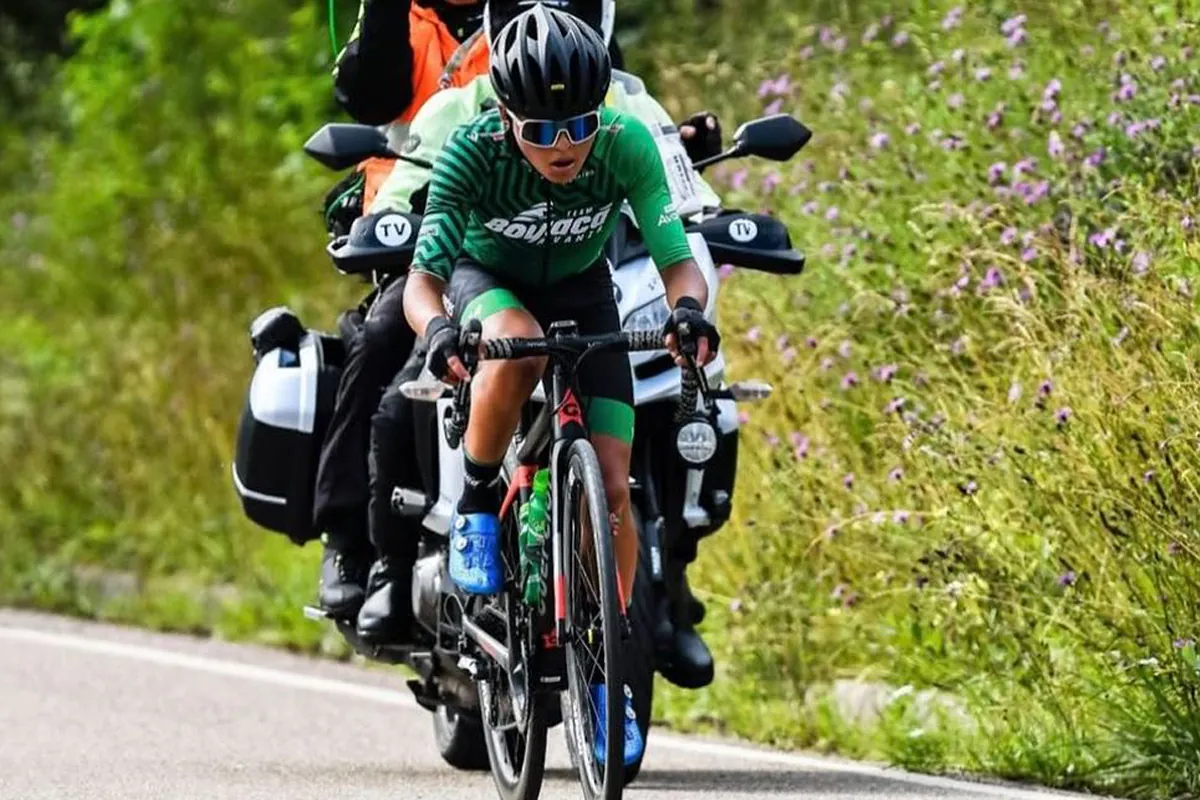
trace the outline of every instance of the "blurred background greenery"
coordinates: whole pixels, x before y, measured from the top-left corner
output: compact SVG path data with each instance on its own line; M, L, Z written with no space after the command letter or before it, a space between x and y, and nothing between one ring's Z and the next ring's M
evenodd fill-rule
M703 546L697 574L720 667L717 683L699 694L664 690L663 721L943 771L967 770L1150 798L1200 794L1200 665L1195 648L1200 604L1196 282L1200 255L1196 129L1200 119L1198 3L1038 2L844 2L621 0L619 31L631 63L675 115L709 107L729 126L777 109L796 113L817 135L794 165L733 164L713 176L729 205L777 213L811 257L808 274L790 280L734 272L723 287L721 319L737 375L769 378L779 390L769 403L748 409L735 520ZM315 588L316 546L300 550L244 521L228 478L234 429L252 367L245 326L262 308L286 302L310 324L325 327L362 292L323 259L319 201L334 177L303 158L299 146L321 123L334 118L325 4L285 0L58 2L8 3L0 13L0 543L0 602L345 655L341 642L299 615ZM356 8L339 3L339 31L348 33Z

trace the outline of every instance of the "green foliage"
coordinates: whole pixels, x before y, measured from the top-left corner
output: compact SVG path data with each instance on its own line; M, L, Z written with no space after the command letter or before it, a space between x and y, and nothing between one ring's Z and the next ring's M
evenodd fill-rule
M1196 130L1200 120L1195 0L1151 7L1080 0L1024 10L993 2L952 13L950 3L920 3L889 19L883 3L630 2L642 25L628 51L675 115L707 106L731 124L777 108L797 113L817 134L794 164L739 163L711 173L731 206L773 209L811 256L807 275L794 279L734 273L723 287L722 325L736 373L771 379L776 396L747 412L734 520L704 545L692 584L705 592L718 681L698 694L663 690L667 721L941 771L966 770L1151 798L1200 794L1197 636L1200 596L1194 288L1200 253ZM301 141L332 113L322 9L270 0L135 2L75 22L80 45L36 115L53 128L0 151L0 208L0 464L17 465L0 486L0 600L345 653L298 613L315 589L314 548L300 551L244 521L228 479L234 427L251 367L243 326L262 308L287 302L311 324L328 325L360 290L334 274L320 253L319 197L333 180L299 155ZM847 685L882 688L861 717L844 695Z

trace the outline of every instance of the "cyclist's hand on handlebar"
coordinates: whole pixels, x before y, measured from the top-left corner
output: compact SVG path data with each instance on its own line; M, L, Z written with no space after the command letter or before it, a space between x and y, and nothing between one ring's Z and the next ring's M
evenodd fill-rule
M674 356L676 364L682 367L687 365L686 356L691 356L700 367L706 365L715 358L719 350L720 336L714 325L704 316L703 308L695 298L685 296L679 299L666 324L664 332L666 349Z
M446 317L436 317L427 324L425 334L428 349L427 366L431 373L440 379L453 384L470 381L470 375L461 358L460 343L461 331L458 325Z

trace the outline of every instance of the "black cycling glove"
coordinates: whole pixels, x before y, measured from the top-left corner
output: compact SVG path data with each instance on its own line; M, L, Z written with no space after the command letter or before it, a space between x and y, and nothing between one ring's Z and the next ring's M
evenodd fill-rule
M665 326L664 334L675 334L680 352L694 358L697 354L699 339L704 338L708 340L709 352L714 355L719 351L720 335L716 328L704 315L703 306L694 298L684 295L676 304Z
M426 364L431 373L439 379L446 379L450 374L449 363L451 358L457 356L461 358L460 345L460 327L448 317L435 317L426 325L425 336L428 350Z
M690 159L694 162L722 153L722 132L719 120L716 115L706 111L696 113L679 123L682 141ZM690 138L683 138L682 129L685 125L694 128L694 132Z

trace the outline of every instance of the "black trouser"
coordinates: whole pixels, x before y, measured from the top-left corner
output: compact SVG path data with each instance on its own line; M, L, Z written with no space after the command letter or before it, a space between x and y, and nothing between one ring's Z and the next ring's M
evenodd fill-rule
M367 514L370 491L368 472L368 451L372 418L388 384L409 358L416 338L404 316L402 302L406 276L400 276L387 283L368 311L362 327L349 343L335 405L320 456L314 500L314 521L317 529L336 538L341 546L368 546Z
M393 503L393 491L412 490L423 494L431 500L436 499L436 476L430 475L428 481L422 473L418 446L437 447L436 432L421 439L417 434L416 402L407 398L399 391L404 382L418 379L424 367L427 352L423 340L418 342L407 362L388 386L371 422L369 466L370 482L369 520L370 540L380 555L410 563L415 561L421 536L424 510L409 509L406 514ZM431 460L431 453L424 456Z

